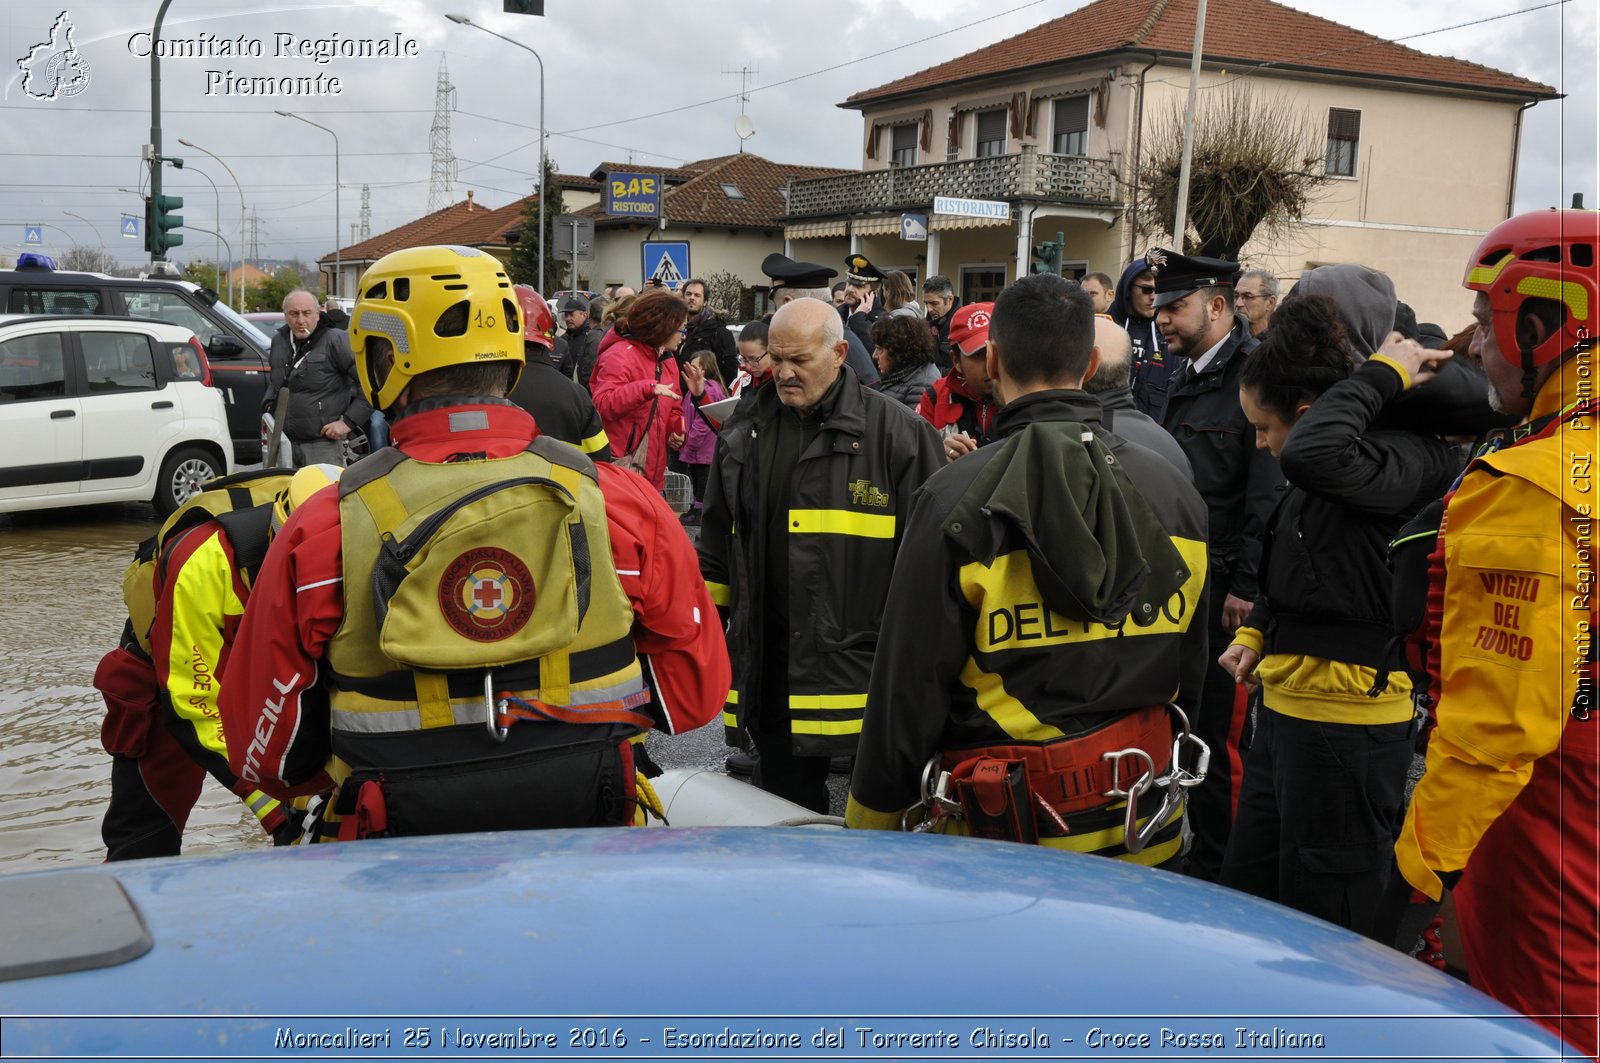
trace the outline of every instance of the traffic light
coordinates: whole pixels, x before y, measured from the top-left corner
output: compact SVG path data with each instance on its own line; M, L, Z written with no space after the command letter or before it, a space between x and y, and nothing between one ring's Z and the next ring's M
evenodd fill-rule
M540 16L544 16L544 5L543 0L504 0L504 12L508 13Z
M1058 231L1055 241L1036 244L1032 247L1033 260L1031 271L1037 274L1059 274L1064 250L1064 233Z
M146 232L145 249L155 257L164 256L167 250L180 245L184 242L183 234L172 231L184 225L182 216L171 212L183 208L183 197L158 195L146 199Z

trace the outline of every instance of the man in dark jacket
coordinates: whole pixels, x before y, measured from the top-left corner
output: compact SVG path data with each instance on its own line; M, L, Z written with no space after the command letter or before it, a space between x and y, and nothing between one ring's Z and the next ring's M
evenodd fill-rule
M688 332L679 349L690 354L709 349L715 356L724 381L731 382L739 372L739 359L736 339L724 320L713 312L707 302L708 289L704 279L694 278L683 283L678 292L690 310L687 325Z
M943 275L932 275L922 285L922 301L926 311L926 319L933 337L935 349L935 363L942 372L951 368L949 335L953 316L960 305L950 278Z
M1150 865L1172 865L1181 853L1183 799L1171 756L1175 738L1186 732L1170 701L1192 712L1207 664L1205 506L1187 478L1152 452L1117 439L1100 429L1100 405L1080 387L1095 368L1092 302L1078 286L1055 275L1034 275L1012 284L997 298L988 341L987 368L1002 404L994 443L936 473L917 495L885 609L846 820L853 827L892 829L919 798L919 780L932 757L952 776L948 797L962 806L962 832L1112 856ZM1163 781L1138 795L1133 818L1106 791L1132 789L1130 778L1145 770ZM1191 767L1198 748L1183 742L1183 767ZM1118 767L1119 751L1143 750Z
M936 434L906 407L862 385L844 362L847 349L839 316L827 301L800 297L779 308L771 322L768 345L773 377L742 402L724 427L709 475L699 545L701 568L713 599L728 614L727 637L735 675L724 718L730 744L741 744L747 727L758 751L755 785L819 812L827 812L829 757L855 753L885 595L914 491L941 463Z
M1245 319L1234 312L1233 285L1238 273L1237 263L1154 250L1146 257L1156 268L1156 318L1172 360L1182 367L1172 374L1162 424L1188 456L1196 485L1208 508L1211 585L1210 638L1214 646L1225 647L1249 613L1259 592L1257 573L1263 530L1283 490L1283 476L1270 452L1255 448L1255 433L1239 402L1239 377L1247 354L1257 346ZM1197 730L1213 751L1207 781L1191 794L1190 819L1193 839L1186 869L1197 877L1215 880L1226 845L1242 776L1242 752L1248 745L1249 714L1244 688L1213 661L1208 665Z
M1167 344L1155 322L1155 270L1143 257L1129 264L1117 284L1110 311L1113 320L1128 332L1132 349L1131 390L1136 407L1156 421L1162 421L1172 362L1167 359Z
M1192 478L1191 466L1184 451L1164 428L1137 408L1131 394L1131 345L1126 331L1104 316L1097 315L1094 324L1094 338L1099 367L1083 384L1083 390L1100 400L1103 413L1102 422L1106 430L1128 441L1156 452L1186 476Z
M365 431L373 410L362 395L347 332L329 323L312 293L299 288L286 295L283 306L287 326L275 332L269 352L269 373L262 411L283 417L282 433L291 443L295 467L318 463L345 465L343 440L353 432ZM279 391L288 387L287 409L278 410Z
M882 315L881 292L884 274L862 254L852 254L846 258L846 283L844 304L838 308L841 319L849 330L857 336L869 352L873 347L870 332L871 325Z
M563 320L564 334L575 369L577 382L587 390L590 376L598 356L598 347L602 331L591 315L591 303L570 295L561 299L560 308Z

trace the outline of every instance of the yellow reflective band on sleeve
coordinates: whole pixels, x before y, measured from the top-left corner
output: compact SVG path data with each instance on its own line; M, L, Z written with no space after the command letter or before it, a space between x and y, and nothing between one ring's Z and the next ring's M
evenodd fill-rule
M1180 633L1189 630L1207 574L1206 543L1173 535L1172 540L1189 570L1189 576L1175 595L1156 610L1149 623L1138 623L1133 616L1117 628L1090 621L1068 619L1046 608L1034 579L1026 550L1017 550L999 556L989 566L975 561L961 567L958 575L963 596L979 615L974 640L977 651L985 653L1075 644L1126 637Z
M853 734L859 734L862 729L862 720L858 717L850 720L815 720L791 719L791 733L796 734L803 734L827 736Z
M845 510L823 509L791 509L789 513L789 531L793 534L835 534L867 538L892 539L895 533L895 517L891 514L869 514Z
M728 607L731 603L731 587L725 584L707 580L705 584L708 592L714 604L721 607Z
M724 701L728 704L735 705L739 704L739 692L735 689L730 689Z
M724 710L722 717L722 722L726 729L737 729L739 725L736 714L730 711Z
M867 696L863 693L838 694L790 695L789 703L791 715L790 724L792 733L824 736L856 734L860 733Z
M790 695L789 704L791 709L806 710L864 709L866 705L867 695L863 693L812 695Z
M601 430L595 434L582 440L579 447L585 454L593 454L609 445L609 440L605 431Z
M1589 314L1586 290L1576 281L1560 281L1554 278L1526 277L1518 282L1517 290L1519 294L1561 302L1570 310L1574 319L1587 322Z

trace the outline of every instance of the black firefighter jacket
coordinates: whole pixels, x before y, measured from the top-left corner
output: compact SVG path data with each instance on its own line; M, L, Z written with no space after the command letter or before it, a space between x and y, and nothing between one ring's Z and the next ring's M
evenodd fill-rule
M1228 593L1251 602L1259 593L1257 569L1266 523L1282 494L1283 479L1277 462L1267 450L1257 448L1255 431L1240 407L1239 381L1246 355L1258 345L1242 316L1236 316L1233 331L1204 371L1185 383L1178 383L1189 362L1180 357L1170 385L1162 424L1184 450L1193 469L1193 482L1208 507L1212 602L1213 611L1219 610Z
M280 388L287 384L290 393L288 413L282 430L287 438L297 443L320 439L323 426L343 418L352 431L366 432L372 411L361 391L347 332L329 325L325 313L305 341L296 341L287 325L280 327L273 335L269 355L269 378L263 400L265 413L273 413Z
M724 718L729 744L742 744L742 730L755 713L788 713L795 752L802 755L852 754L858 738L886 595L914 492L944 461L932 427L901 404L863 386L847 366L837 403L795 465L788 506L786 542L769 543L762 513L758 438L774 427L781 405L770 381L739 406L722 431L708 478L699 545L702 572L714 601L725 610L733 681ZM788 705L755 705L762 689L763 575L770 550L787 550L789 598Z
M1175 701L1193 715L1208 662L1206 510L1189 479L1158 454L1103 431L1099 401L1080 390L1052 390L1025 395L1001 409L993 442L941 469L918 493L890 591L846 815L854 826L888 827L918 799L922 767L936 753L994 745L1044 744L1090 731L1134 709Z

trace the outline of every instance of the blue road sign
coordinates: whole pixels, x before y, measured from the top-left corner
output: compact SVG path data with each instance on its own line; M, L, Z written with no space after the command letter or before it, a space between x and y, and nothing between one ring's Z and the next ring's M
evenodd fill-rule
M645 280L658 279L669 289L676 291L682 283L690 277L690 244L685 242L646 241L641 244L643 265L642 272Z
M42 226L38 225L28 225L24 224L24 238L23 243L27 246L42 246Z
M138 239L140 235L140 220L138 217L125 214L121 216L121 235L126 238Z

